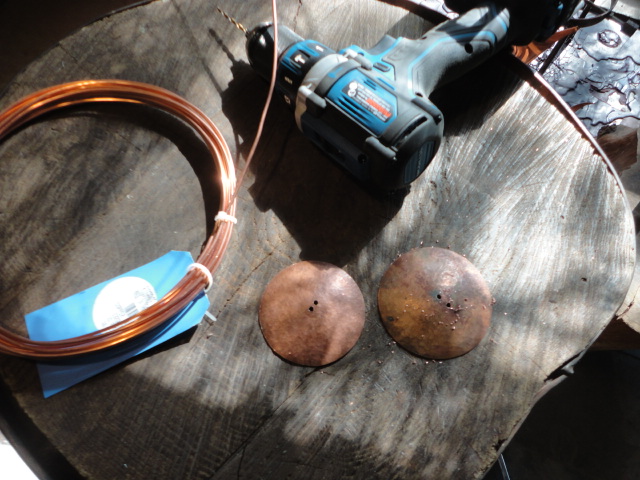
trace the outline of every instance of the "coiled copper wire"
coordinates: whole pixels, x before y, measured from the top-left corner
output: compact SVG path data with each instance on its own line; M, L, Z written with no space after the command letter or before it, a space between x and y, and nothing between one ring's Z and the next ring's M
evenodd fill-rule
M235 197L236 179L234 166L230 151L223 137L217 128L203 112L176 94L156 86L137 82L118 80L88 80L63 84L38 91L24 98L0 113L0 141L26 123L49 112L70 106L92 103L130 103L151 106L166 112L184 121L200 135L216 164L220 174L220 204L224 212L233 217L235 213ZM65 340L46 342L32 340L0 327L0 353L35 359L65 357L92 352L119 344L159 326L180 311L203 292L209 281L203 272L191 269L172 290L154 304L137 314L111 326L89 334ZM215 271L221 262L223 254L230 240L233 223L223 219L216 223L197 260L211 272Z
M160 109L184 121L198 133L205 143L220 172L220 204L226 216L217 221L196 262L212 272L218 268L231 237L233 223L227 220L235 218L236 198L241 183L255 153L265 122L268 109L275 87L277 67L277 0L271 0L274 35L274 50L270 83L267 97L259 123L258 129L238 182L229 149L222 135L209 118L200 110L181 97L165 89L144 83L121 80L90 80L67 83L38 91L24 98L0 113L0 142L25 123L52 111L71 106L97 102L142 104ZM179 312L209 287L209 276L199 269L190 269L174 288L154 304L137 314L111 326L86 335L64 340L47 342L35 341L0 327L0 353L35 359L66 357L98 351L124 342L158 327Z

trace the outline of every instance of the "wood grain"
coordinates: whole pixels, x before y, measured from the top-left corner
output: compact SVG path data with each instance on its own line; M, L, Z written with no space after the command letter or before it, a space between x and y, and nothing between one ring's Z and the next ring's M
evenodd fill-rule
M10 358L0 360L1 378L27 416L79 473L90 478L273 478L356 479L481 478L541 394L565 374L563 368L579 357L603 329L624 298L635 265L634 223L620 186L590 142L532 87L496 59L434 96L446 115L446 139L432 164L406 195L372 198L297 133L290 112L275 103L246 188L239 195L239 225L210 295L215 322L204 321L191 335L44 401L32 363ZM141 264L174 248L197 252L218 206L211 200L212 176L194 135L154 112L115 109L93 115L80 112L34 124L0 146L1 296L2 323L19 331L24 313ZM0 102L0 108L37 88L74 79L115 77L154 83L179 93L203 109L222 130L233 152L241 158L251 142L267 89L246 64L243 36L214 11L218 5L249 26L270 18L266 2L155 2L97 22L65 40L16 78ZM386 334L377 314L376 293L381 276L396 256L417 246L443 246L465 255L482 273L496 301L490 331L479 347L463 357L443 362L423 361L398 348ZM299 259L328 261L346 269L363 291L368 314L363 335L352 352L336 363L320 370L292 366L276 357L263 340L257 321L258 301L265 286L276 273ZM279 1L282 21L300 33L338 48L355 42L369 48L386 32L417 38L428 26L399 8L367 0Z
M632 210L637 232L640 198L640 147L639 142L640 130L634 123L633 127L622 125L613 128L608 132L598 137L599 142L612 162L619 175ZM606 336L598 340L599 348L611 348L616 346L620 349L640 346L640 305L638 301L638 292L640 292L640 266L638 262L638 255L636 251L636 267L633 279L624 301L616 314L616 318L627 326L632 332L619 327L618 323L612 323L602 334ZM639 239L636 235L636 246Z

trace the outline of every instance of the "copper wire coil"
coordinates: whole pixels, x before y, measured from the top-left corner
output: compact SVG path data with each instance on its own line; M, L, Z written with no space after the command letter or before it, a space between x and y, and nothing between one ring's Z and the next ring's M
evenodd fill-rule
M38 91L24 98L0 113L0 141L26 123L49 112L71 106L93 103L127 103L147 105L164 111L182 120L196 131L205 143L220 173L220 208L231 217L235 217L235 197L236 179L234 166L229 149L219 130L204 113L181 97L165 89L144 83L119 80L86 80L59 85ZM208 282L206 275L197 269L192 269L167 294L152 305L139 313L109 327L84 335L64 340L47 342L32 340L0 327L0 353L35 359L66 357L93 352L119 344L158 327L176 314L202 293ZM230 240L233 224L224 219L216 222L212 233L206 242L196 262L202 264L212 273L217 269Z

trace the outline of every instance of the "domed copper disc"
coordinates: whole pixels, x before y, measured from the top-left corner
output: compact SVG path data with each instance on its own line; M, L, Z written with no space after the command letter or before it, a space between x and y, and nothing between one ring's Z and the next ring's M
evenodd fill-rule
M293 265L279 272L267 286L262 296L259 313L259 322L266 341L275 353L285 359L297 364L309 366L322 366L333 362L344 356L356 343L363 329L365 317L365 305L361 291L352 278L341 269L328 263L304 261Z
M378 295L379 310L384 326L396 342L409 351L423 357L437 359L448 359L462 355L473 349L484 337L489 327L492 310L492 298L489 289L480 273L470 261L456 253L445 249L429 247L416 249L400 256L389 268L382 279Z

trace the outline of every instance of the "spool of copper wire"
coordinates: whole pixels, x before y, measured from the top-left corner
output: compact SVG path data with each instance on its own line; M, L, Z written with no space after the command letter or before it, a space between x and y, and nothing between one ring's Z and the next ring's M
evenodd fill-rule
M51 358L72 356L92 352L116 345L149 331L165 322L181 310L210 286L210 277L206 271L214 272L220 263L231 236L235 211L235 197L236 179L233 161L228 146L218 129L203 112L178 95L159 87L143 83L118 80L89 80L63 84L38 91L22 99L0 113L0 141L28 122L49 112L71 106L93 103L125 103L146 105L166 112L185 122L202 138L220 174L220 200L221 210L213 230L196 262L204 267L190 269L177 285L154 304L137 314L111 326L89 334L65 340L49 342L34 341L0 327L0 353L30 358Z

